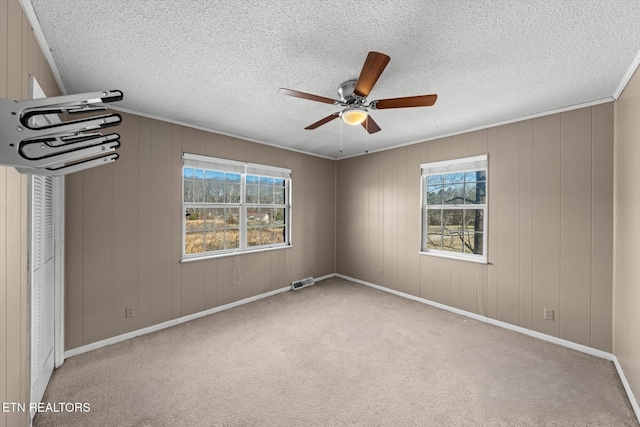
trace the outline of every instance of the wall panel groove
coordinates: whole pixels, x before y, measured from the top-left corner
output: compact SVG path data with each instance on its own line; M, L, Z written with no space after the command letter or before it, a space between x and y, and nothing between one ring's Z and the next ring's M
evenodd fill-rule
M605 351L612 351L612 340L610 336L613 326L613 320L608 308L612 306L613 296L610 287L610 283L613 273L613 266L611 262L613 250L613 191L613 176L610 172L613 168L613 134L607 130L613 128L613 110L603 105L592 108L592 152L591 156L592 166L592 200L591 261L591 339L592 345Z
M579 109L561 114L561 223L560 302L558 315L561 338L582 344L589 345L591 341L591 307L590 303L591 293L591 270L584 261L590 260L592 255L591 247L592 211L591 192L592 188L591 151L592 142L591 109Z

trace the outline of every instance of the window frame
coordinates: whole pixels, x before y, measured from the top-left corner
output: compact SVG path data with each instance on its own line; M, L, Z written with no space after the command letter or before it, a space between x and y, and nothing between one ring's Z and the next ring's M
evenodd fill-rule
M421 164L421 211L422 215L421 224L421 247L420 254L479 263L487 264L488 232L489 180L489 174L488 155L483 155ZM426 243L428 226L427 225L429 209L440 209L483 210L483 216L482 232L483 242L482 255L469 253L449 251L448 250L428 248ZM429 176L485 171L485 200L483 204L446 204L442 203L429 205L426 196Z
M184 152L181 171L182 189L181 199L182 215L182 224L181 263L199 260L216 258L240 254L266 251L291 247L292 191L291 169L266 165L244 162L194 154ZM205 244L204 251L195 253L186 253L187 222L186 213L189 208L209 208L213 209L228 208L239 210L239 222L238 226L239 236L238 247L207 251ZM232 202L185 202L185 168L203 169L203 174L207 171L220 172L240 175L240 199L238 203ZM283 218L283 225L284 231L283 242L262 244L263 245L250 245L247 239L248 233L247 219L249 210L256 208L273 209L284 209ZM284 180L284 203L247 203L247 176L254 176ZM202 233L207 233L205 228Z

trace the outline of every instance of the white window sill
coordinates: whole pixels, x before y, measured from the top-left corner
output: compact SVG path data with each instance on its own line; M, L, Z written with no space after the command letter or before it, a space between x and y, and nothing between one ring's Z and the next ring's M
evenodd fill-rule
M187 263L204 260L214 259L234 256L239 255L250 254L290 248L293 246L288 244L286 245L275 246L269 247L263 247L254 249L242 250L227 252L215 254L208 254L200 256L192 256L185 258L181 259L180 263Z
M457 255L454 253L448 254L450 253L419 251L419 255L424 255L442 258L451 259L476 263L481 264L488 264L487 258L476 256L473 257L469 256Z

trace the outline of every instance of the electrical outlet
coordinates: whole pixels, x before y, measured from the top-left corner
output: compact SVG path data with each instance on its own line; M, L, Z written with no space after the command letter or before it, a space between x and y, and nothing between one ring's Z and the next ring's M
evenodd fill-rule
M552 309L548 309L544 308L544 319L547 320L554 321L554 310Z
M125 318L131 318L136 316L136 306L127 306L125 310Z

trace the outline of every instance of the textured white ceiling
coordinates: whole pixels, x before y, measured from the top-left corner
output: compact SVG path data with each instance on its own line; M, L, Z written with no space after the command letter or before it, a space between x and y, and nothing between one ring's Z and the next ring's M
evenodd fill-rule
M431 1L419 0L365 1L155 0L31 0L68 94L118 88L126 97L118 105L124 108L241 137L334 158L344 157L395 146L593 101L612 98L640 48L640 0L532 0L522 1L472 0ZM371 114L383 131L369 136L361 126L351 127L336 120L309 132L304 127L338 110L335 106L276 94L280 86L336 99L338 84L357 77L369 50L388 54L392 59L368 98L375 99L436 93L439 99L433 107L375 111ZM342 137L343 153L339 152Z

